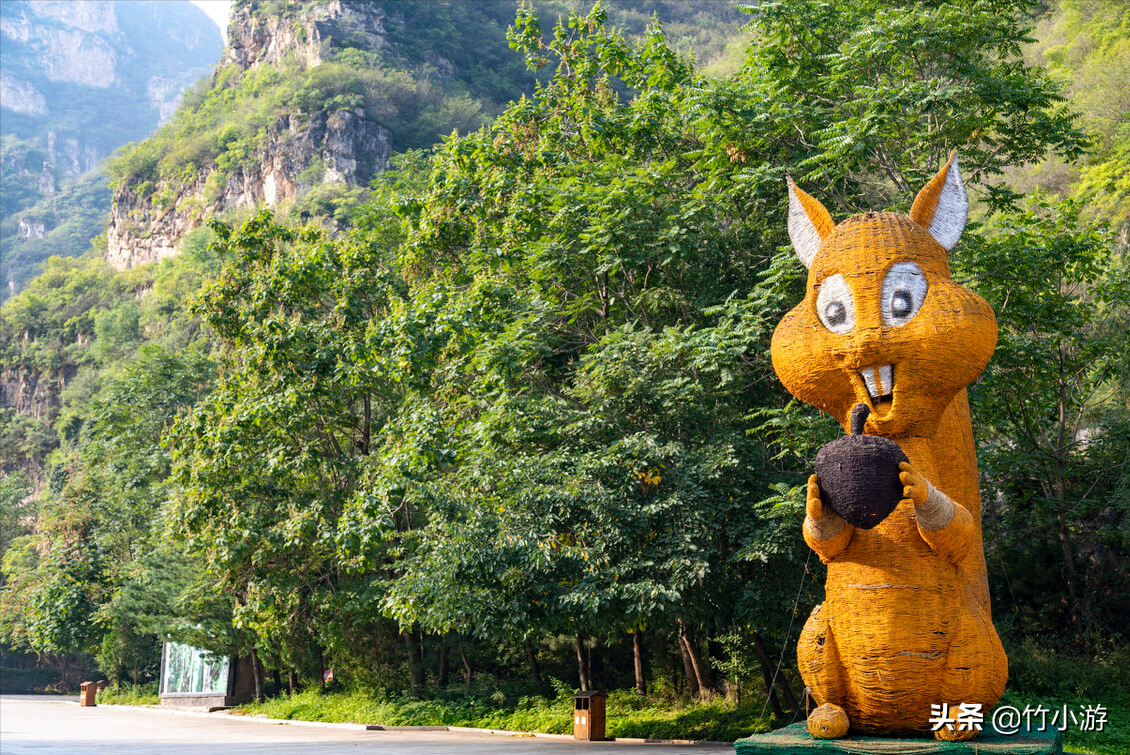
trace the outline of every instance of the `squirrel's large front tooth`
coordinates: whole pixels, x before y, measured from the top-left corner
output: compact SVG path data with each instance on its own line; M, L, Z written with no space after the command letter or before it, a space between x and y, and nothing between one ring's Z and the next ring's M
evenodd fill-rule
M893 370L891 364L879 366L878 370L879 394L877 395L884 396L893 393Z
M888 364L864 369L859 372L865 383L869 394L872 399L877 399L883 396L890 395L893 391L893 366Z
M876 398L880 395L878 391L876 376L876 370L873 368L868 368L860 371L860 374L866 385L869 393L872 398Z

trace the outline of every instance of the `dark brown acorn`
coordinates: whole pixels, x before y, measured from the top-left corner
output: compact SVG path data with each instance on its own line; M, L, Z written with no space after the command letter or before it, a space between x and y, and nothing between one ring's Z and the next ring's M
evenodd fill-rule
M871 529L884 520L897 506L903 495L903 486L899 478L899 463L909 459L895 442L884 437L861 434L871 408L861 402L853 408L850 422L851 434L824 445L817 453L815 467L822 502L854 526L863 529Z

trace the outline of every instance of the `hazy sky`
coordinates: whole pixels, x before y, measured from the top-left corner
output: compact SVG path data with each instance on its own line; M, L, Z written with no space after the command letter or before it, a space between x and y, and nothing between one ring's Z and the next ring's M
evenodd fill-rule
M202 9L217 25L220 29L221 33L226 39L228 18L231 2L231 0L189 0L195 5Z

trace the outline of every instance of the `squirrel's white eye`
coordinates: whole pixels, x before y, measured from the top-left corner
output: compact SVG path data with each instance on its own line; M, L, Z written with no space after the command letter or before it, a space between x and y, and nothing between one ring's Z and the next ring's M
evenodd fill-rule
M926 277L920 267L915 262L900 262L892 265L883 280L880 305L882 319L885 325L897 327L904 325L914 318L923 304L928 288Z
M855 313L853 296L849 287L842 275L836 274L824 280L820 285L816 303L817 315L823 325L830 331L837 334L844 334L849 332L853 329L855 322Z

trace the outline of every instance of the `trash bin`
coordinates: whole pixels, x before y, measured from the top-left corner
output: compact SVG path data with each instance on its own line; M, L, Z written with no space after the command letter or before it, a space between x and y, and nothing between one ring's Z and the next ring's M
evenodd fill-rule
M599 691L581 692L574 696L574 736L575 740L592 741L600 741L605 739L606 717L606 694Z
M96 694L99 688L100 683L89 681L81 683L80 688L80 706L85 707L92 707L96 706Z

